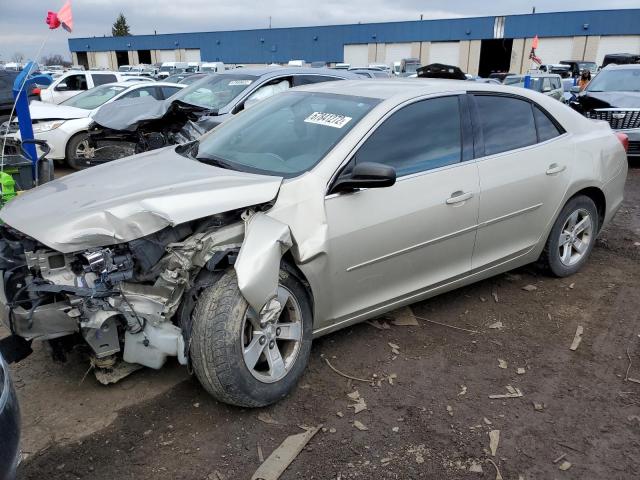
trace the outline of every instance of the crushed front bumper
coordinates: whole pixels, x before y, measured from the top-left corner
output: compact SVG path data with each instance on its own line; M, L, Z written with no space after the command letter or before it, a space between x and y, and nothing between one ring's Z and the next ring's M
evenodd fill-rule
M28 340L48 340L72 334L78 332L78 320L68 315L73 308L68 302L59 302L37 306L31 310L20 306L10 307L6 296L3 276L0 271L0 320L14 334Z

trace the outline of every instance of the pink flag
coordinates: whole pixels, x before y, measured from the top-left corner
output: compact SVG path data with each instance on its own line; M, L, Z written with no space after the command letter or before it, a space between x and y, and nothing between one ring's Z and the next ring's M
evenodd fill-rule
M73 28L73 19L71 5L71 1L67 0L61 9L57 13L55 12L49 11L46 19L46 23L48 24L50 29L55 29L61 26L70 33Z

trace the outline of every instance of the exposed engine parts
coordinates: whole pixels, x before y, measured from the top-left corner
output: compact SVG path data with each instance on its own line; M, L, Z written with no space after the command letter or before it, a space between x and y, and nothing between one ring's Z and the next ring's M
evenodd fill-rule
M89 347L93 365L104 370L116 369L119 358L130 364L159 369L169 356L175 356L181 364L187 364L189 328L182 328L181 322L186 310L176 316L186 291L192 296L197 294L196 285L203 285L203 273L227 268L234 262L243 239L244 227L238 213L211 217L205 221L171 227L127 243L70 254L62 254L27 238L13 239L7 227L0 228L4 237L0 242L0 261L4 270L3 278L9 324L13 333L27 339L51 340L66 335L79 334Z

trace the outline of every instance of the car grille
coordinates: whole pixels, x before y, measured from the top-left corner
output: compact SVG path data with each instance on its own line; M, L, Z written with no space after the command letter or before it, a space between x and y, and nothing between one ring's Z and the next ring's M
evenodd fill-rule
M630 155L640 155L640 141L630 141L629 143L628 152L626 152Z
M587 112L586 117L595 120L603 120L608 122L612 129L629 129L640 128L640 110L622 110L600 109L597 109Z

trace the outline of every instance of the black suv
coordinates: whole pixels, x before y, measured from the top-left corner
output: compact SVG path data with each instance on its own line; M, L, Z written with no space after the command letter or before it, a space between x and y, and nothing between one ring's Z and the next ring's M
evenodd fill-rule
M591 119L607 121L613 130L626 134L629 139L628 156L640 157L640 65L609 65L598 73L591 81L584 91L580 92L570 104L574 109Z
M627 64L633 64L640 63L640 55L636 54L624 53L619 53L617 54L608 54L604 56L602 67L603 68L610 64L622 65Z
M19 72L13 71L8 71L0 70L0 125L7 120L11 111L14 99L12 93L13 83Z

